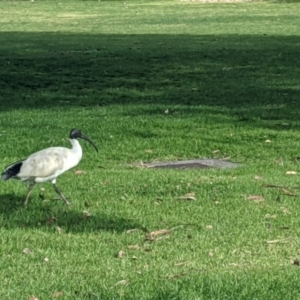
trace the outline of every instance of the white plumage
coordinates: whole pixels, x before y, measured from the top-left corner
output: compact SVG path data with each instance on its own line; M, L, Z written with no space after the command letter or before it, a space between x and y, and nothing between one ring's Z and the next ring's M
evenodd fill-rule
M36 183L51 181L55 190L62 200L68 205L70 204L58 188L56 184L56 178L66 171L76 166L80 161L82 157L82 149L77 139L78 138L82 138L90 142L98 152L97 148L94 144L88 137L84 135L77 129L72 129L70 133L70 141L72 145L72 149L61 147L51 147L34 153L24 160L16 162L6 167L1 176L2 180L7 180L11 178L20 180L25 182L29 182L29 187L24 205L27 205L30 194L33 187Z

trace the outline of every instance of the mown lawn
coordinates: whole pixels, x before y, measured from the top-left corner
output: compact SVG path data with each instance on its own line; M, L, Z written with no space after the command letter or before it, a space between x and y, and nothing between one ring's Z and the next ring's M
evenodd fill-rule
M77 167L57 178L59 187L73 204L68 208L57 197L50 183L35 186L28 207L23 207L27 187L16 181L1 181L0 186L0 299L223 299L300 299L299 268L293 261L300 259L299 160L300 33L299 28L300 5L296 3L254 3L208 4L173 1L0 1L0 169L41 149L52 146L69 146L67 139L71 128L79 128L96 143L99 153L83 140L84 157ZM209 169L178 170L143 168L141 162L213 157L241 163L241 167L229 170ZM187 200L187 195L197 200Z

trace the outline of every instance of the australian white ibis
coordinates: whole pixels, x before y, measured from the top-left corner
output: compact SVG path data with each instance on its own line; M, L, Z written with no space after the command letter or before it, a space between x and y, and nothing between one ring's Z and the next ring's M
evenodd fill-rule
M34 153L24 160L18 161L6 167L1 176L2 180L7 180L11 178L15 179L19 179L24 182L28 182L29 186L24 204L27 205L30 194L35 184L43 182L51 181L56 192L63 201L68 205L70 204L68 201L58 188L56 184L56 178L66 171L76 166L80 161L82 157L82 149L77 139L80 138L84 139L91 143L98 153L98 150L94 143L78 129L72 129L69 136L72 147L71 149L63 147L51 147Z

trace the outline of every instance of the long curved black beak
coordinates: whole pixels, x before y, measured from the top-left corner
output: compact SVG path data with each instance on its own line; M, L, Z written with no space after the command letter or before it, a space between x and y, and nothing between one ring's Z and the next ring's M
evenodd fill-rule
M98 152L98 149L92 141L92 140L83 134L81 132L80 137L81 138L87 141L91 144L92 144L96 151Z

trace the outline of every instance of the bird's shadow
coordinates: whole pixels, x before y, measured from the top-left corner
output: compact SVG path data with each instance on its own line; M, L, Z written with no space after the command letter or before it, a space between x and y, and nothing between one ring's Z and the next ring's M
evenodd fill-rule
M31 228L42 228L52 230L50 231L62 229L66 232L78 233L83 232L90 232L111 231L121 233L131 229L139 229L144 231L145 229L136 221L116 216L112 214L108 215L101 213L89 213L89 208L79 211L72 207L72 205L69 207L65 205L62 201L57 200L46 203L37 201L31 202L24 208L24 197L21 197L14 194L7 194L5 195L0 195L0 226L7 229L22 228L22 229Z

